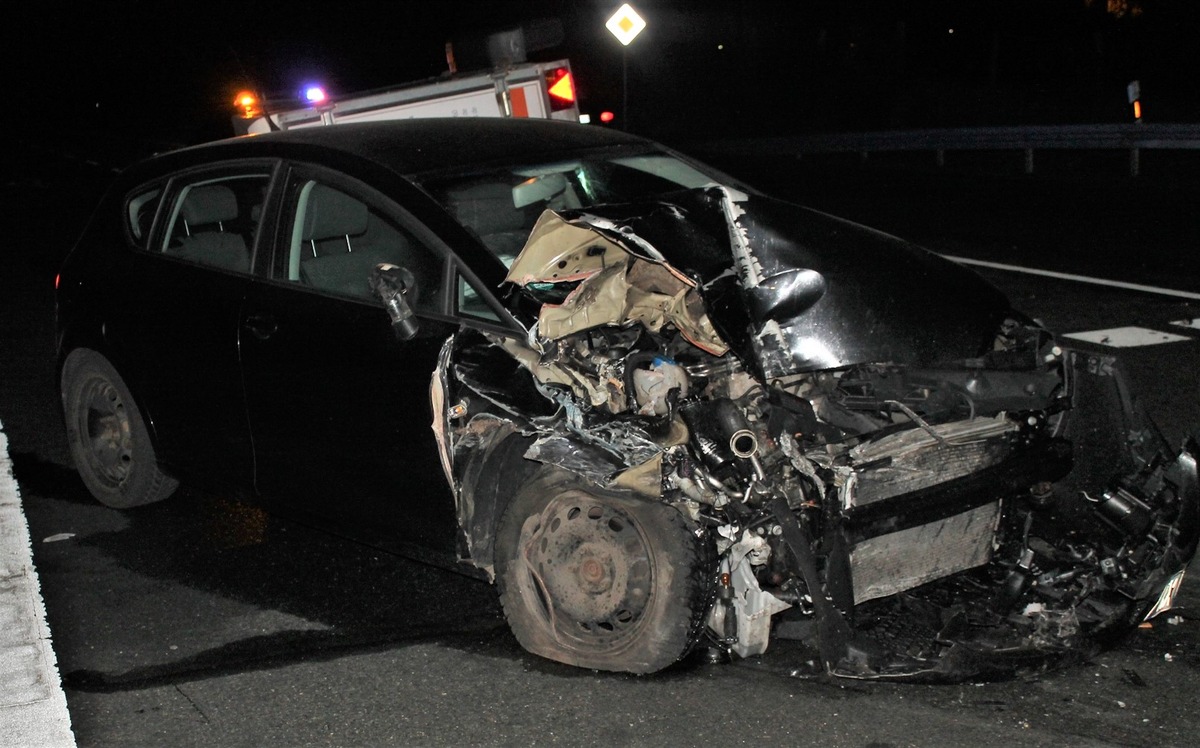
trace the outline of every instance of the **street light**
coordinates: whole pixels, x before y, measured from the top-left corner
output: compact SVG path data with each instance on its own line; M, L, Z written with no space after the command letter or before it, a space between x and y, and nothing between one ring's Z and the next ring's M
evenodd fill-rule
M628 45L646 28L647 22L626 2L606 21L606 27L617 39L622 45L622 94L623 98L622 111L624 122L623 129L628 130L630 119L628 111L627 78Z

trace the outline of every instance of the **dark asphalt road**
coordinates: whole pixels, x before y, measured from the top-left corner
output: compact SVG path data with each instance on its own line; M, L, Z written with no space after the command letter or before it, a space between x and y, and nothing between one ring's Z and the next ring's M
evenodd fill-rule
M782 649L732 667L693 663L653 678L600 674L557 666L524 654L507 633L489 586L366 548L234 499L187 490L164 504L121 513L93 503L69 466L51 378L52 280L57 261L84 218L81 209L103 176L56 163L49 174L33 159L7 179L0 202L7 216L21 216L0 263L0 416L10 440L79 745L123 745L818 744L835 746L964 745L1191 745L1200 723L1200 698L1195 689L1200 659L1200 574L1186 584L1176 625L1162 619L1091 663L1027 680L943 687L805 680L787 676L793 664ZM1124 244L1104 225L1098 233L1079 216L1097 209L1066 188L1031 182L1020 188L883 173L782 174L777 170L757 180L830 209L881 224L934 246L1011 262L1030 258L1083 272L1195 288L1196 265L1169 258L1197 244L1183 215L1184 197L1142 218L1157 223L1132 235L1158 237L1158 246ZM1200 317L1200 304L990 271L1018 305L1062 332L1134 324L1162 329L1171 320ZM1139 390L1172 439L1200 420L1200 338L1130 351L1125 356ZM1036 215L1019 213L1023 198L1049 206ZM1085 227L1093 238L1068 232L1067 223ZM74 533L68 540L40 542L59 533Z

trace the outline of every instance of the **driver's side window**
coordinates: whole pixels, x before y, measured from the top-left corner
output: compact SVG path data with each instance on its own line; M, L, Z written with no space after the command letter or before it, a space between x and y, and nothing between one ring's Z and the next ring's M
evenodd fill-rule
M285 234L287 245L276 268L276 276L327 293L358 298L370 298L369 276L380 262L403 267L416 283L409 293L409 302L416 311L443 312L441 293L443 263L439 254L426 246L399 222L360 196L317 179L292 177L286 192L292 220L290 234Z

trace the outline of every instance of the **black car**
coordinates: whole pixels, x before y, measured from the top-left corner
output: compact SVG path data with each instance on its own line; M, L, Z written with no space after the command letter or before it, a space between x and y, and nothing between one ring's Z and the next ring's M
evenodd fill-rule
M701 644L726 657L761 655L773 639L799 639L827 672L854 677L955 679L1045 664L1100 647L1169 606L1200 533L1196 437L1174 452L1134 405L1115 359L1066 348L975 274L898 239L766 196L656 144L613 131L549 122L457 119L336 126L240 138L155 157L120 176L62 269L58 287L58 351L62 398L72 453L86 487L104 504L123 509L167 498L182 481L260 496L406 551L452 555L496 581L510 627L527 650L571 665L643 673L663 669Z

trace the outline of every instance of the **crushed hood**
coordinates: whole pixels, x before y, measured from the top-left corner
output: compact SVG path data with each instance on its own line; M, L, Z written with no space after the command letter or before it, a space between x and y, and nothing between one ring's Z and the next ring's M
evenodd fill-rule
M989 348L1010 307L1003 295L969 270L897 238L819 212L760 195L749 195L716 185L672 194L654 202L598 206L583 210L545 213L506 278L517 285L579 283L563 304L543 306L541 330L577 331L602 324L645 323L647 317L673 322L690 340L713 353L727 345L768 377L875 362L926 365L978 356ZM606 300L592 310L595 299Z

